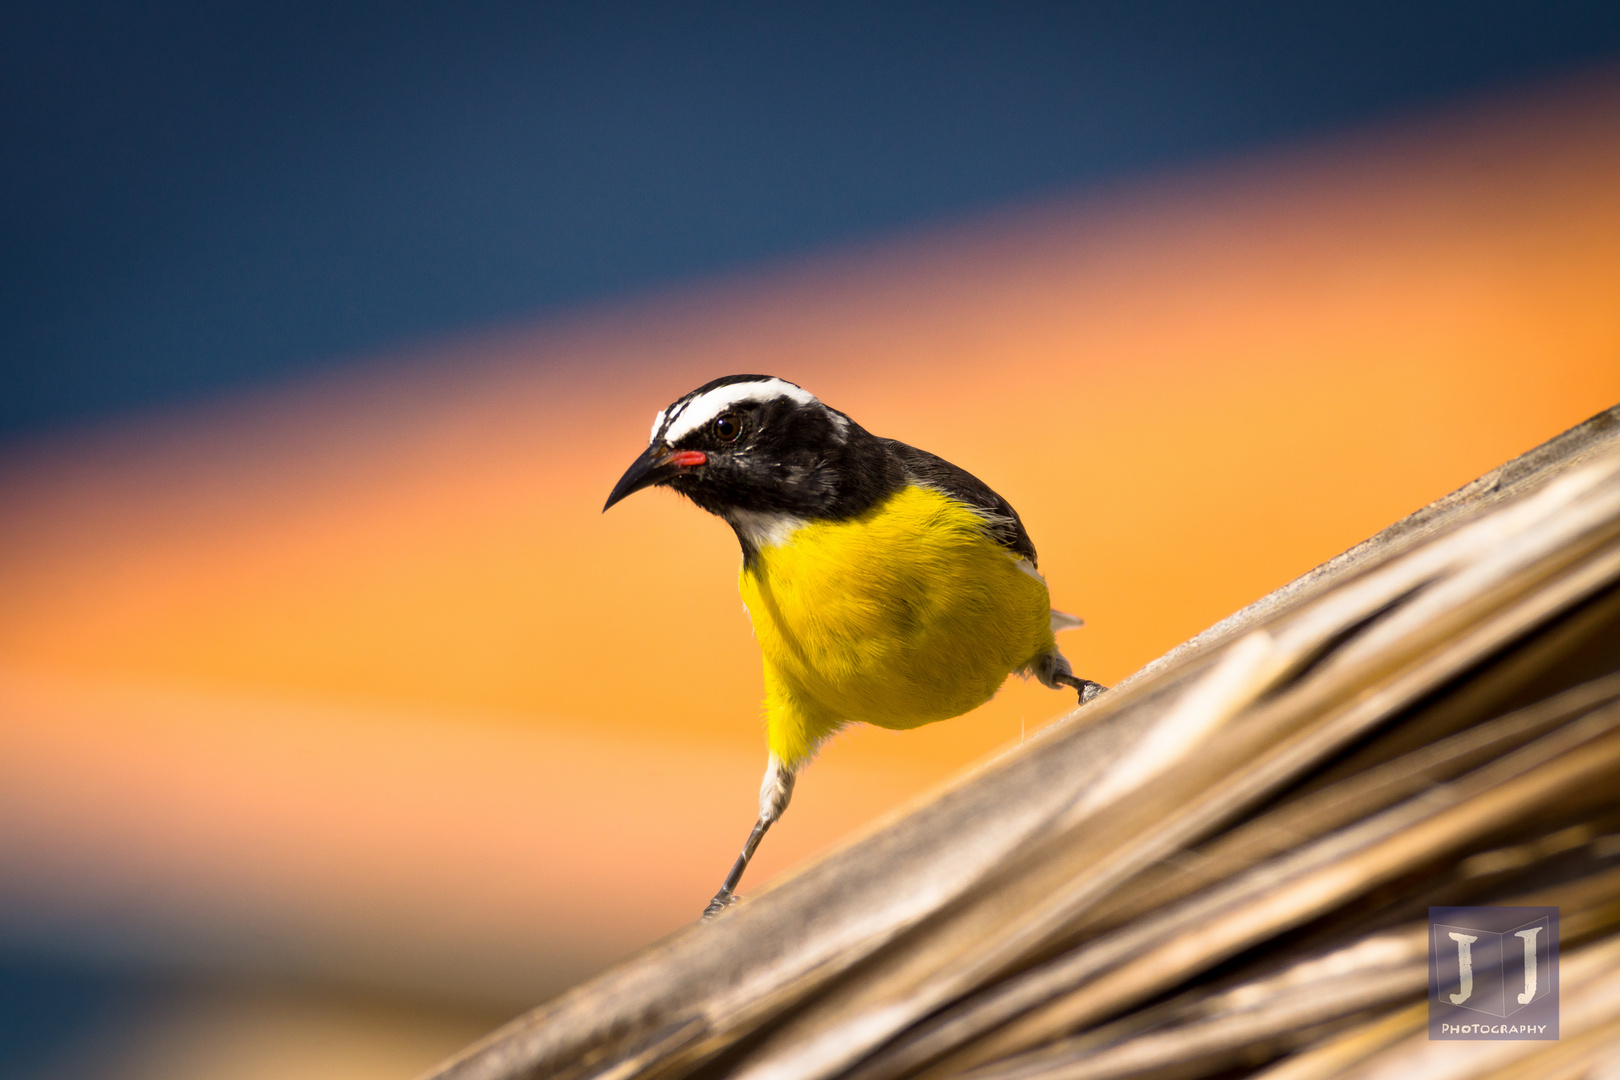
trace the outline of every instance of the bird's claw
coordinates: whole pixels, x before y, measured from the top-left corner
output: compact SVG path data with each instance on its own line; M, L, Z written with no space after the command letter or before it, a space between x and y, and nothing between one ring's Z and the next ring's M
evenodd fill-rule
M1077 677L1067 673L1063 673L1056 676L1055 681L1077 689L1079 705L1085 705L1107 690L1107 688L1093 681Z
M710 900L701 917L701 922L709 922L729 907L740 902L741 897L723 888Z

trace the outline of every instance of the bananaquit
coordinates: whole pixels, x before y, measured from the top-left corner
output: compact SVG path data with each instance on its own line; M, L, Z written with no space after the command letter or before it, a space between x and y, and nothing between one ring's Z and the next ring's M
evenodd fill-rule
M1084 704L1104 688L1076 676L1054 642L1054 631L1079 625L1078 619L1052 610L1033 544L1011 505L973 475L932 454L871 433L795 384L763 375L732 375L709 382L656 414L648 446L613 488L603 509L654 484L672 488L731 525L742 547L740 590L763 654L768 756L757 823L704 918L732 904L741 876L764 834L789 804L796 774L829 736L853 721L902 730L961 715L990 699L1010 673L1032 674L1048 687L1073 686Z

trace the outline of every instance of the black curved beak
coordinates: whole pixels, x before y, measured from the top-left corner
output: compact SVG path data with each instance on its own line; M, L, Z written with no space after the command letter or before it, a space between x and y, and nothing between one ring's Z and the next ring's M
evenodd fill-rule
M662 483L698 464L702 464L705 456L700 452L672 452L668 448L649 446L631 465L613 488L603 508L603 512L629 495L644 488Z

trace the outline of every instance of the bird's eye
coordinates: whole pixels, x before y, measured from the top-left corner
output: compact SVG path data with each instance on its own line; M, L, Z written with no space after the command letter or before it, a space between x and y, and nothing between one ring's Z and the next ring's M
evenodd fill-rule
M738 418L731 415L725 415L716 419L713 426L714 434L723 442L734 442L741 434L742 426Z

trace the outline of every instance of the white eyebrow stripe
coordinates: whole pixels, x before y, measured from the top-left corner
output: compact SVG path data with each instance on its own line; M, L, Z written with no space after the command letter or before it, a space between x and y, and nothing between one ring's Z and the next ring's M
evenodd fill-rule
M685 398L660 411L654 419L649 440L649 445L658 441L660 433L665 424L672 422L683 412L689 403Z
M798 386L780 379L772 378L764 380L727 384L690 400L685 407L671 414L664 435L664 441L671 444L710 422L728 409L746 402L759 402L786 397L802 405L818 403L818 399Z

